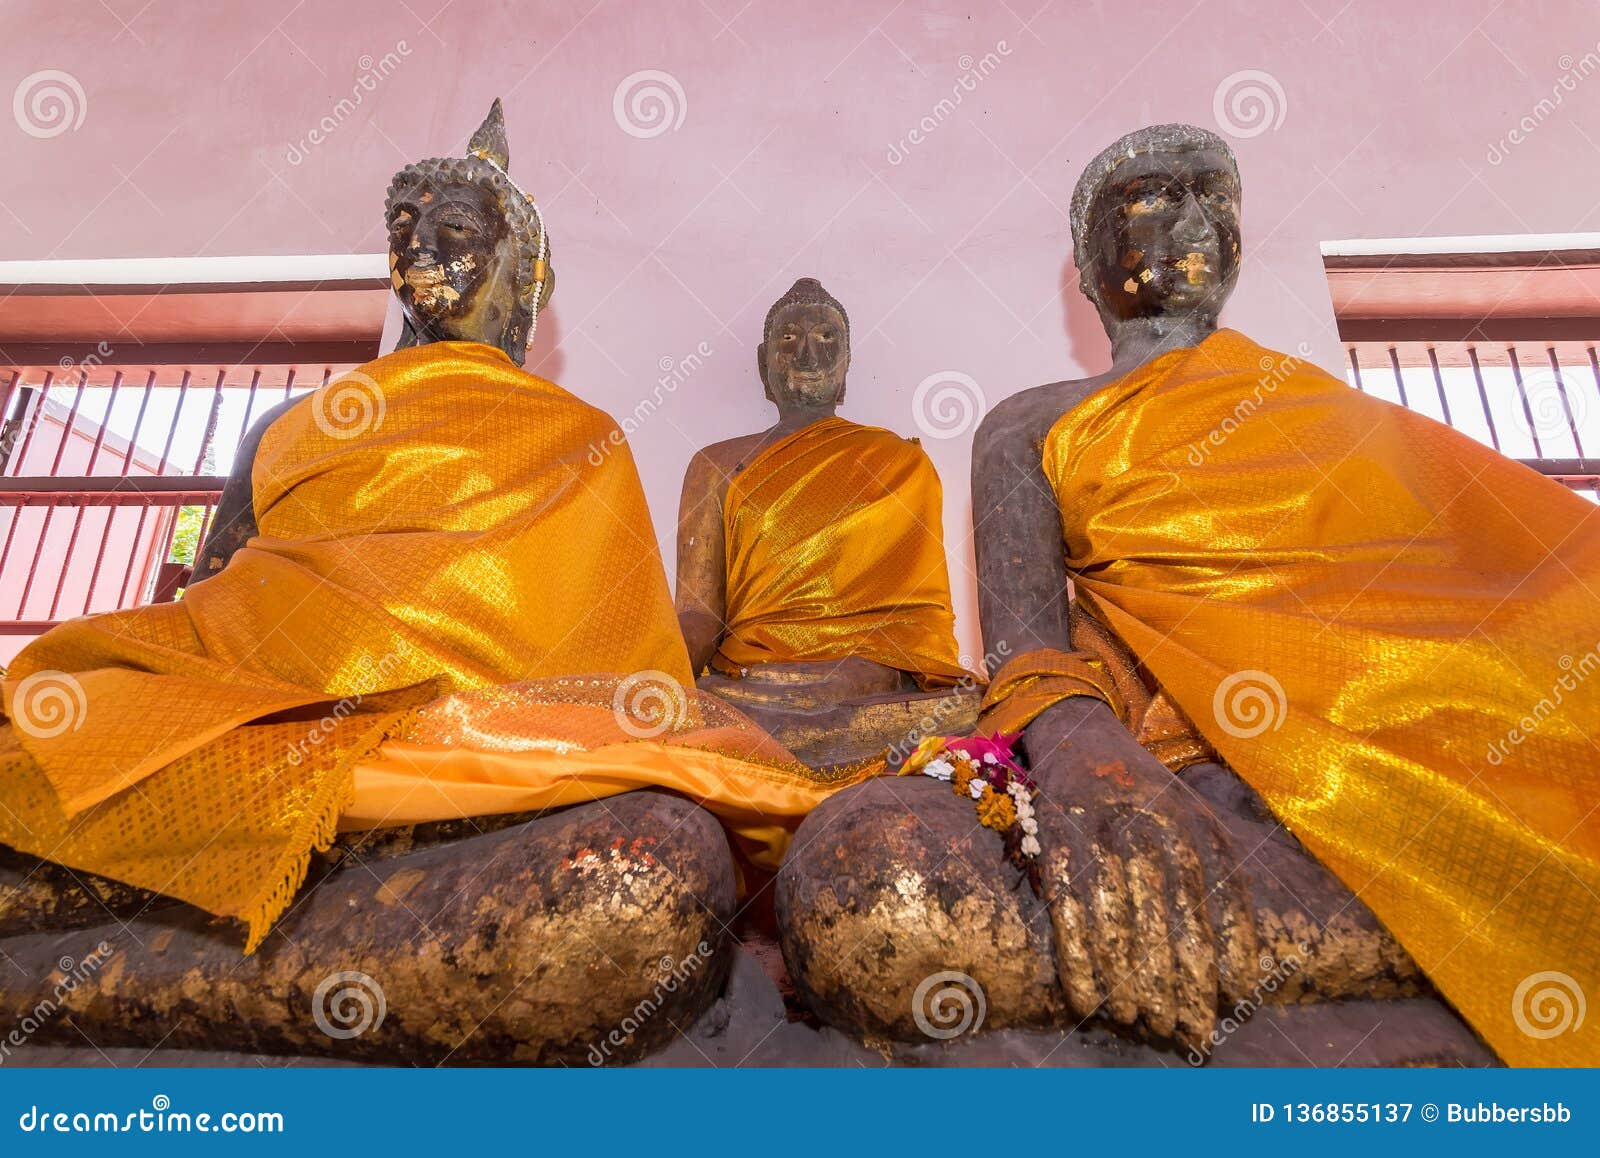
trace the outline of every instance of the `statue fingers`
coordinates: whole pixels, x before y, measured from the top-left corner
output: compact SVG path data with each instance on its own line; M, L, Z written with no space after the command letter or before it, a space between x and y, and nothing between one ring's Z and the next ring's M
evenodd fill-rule
M1114 1022L1125 1025L1134 1024L1140 1011L1131 982L1138 962L1133 953L1137 911L1131 902L1124 863L1119 854L1118 830L1126 821L1126 814L1121 812L1101 817L1091 844L1091 862L1085 878L1091 926L1089 939L1091 956L1097 974L1102 1000L1100 1012Z
M1210 915L1208 897L1209 883L1198 847L1204 837L1198 824L1182 823L1169 834L1169 886L1173 917L1172 940L1174 967L1172 973L1176 1009L1174 1030L1170 1035L1189 1048L1208 1040L1217 1022L1219 987L1219 943Z
M1047 816L1041 813L1042 877L1056 958L1057 975L1067 996L1069 1009L1079 1019L1091 1017L1102 1004L1103 992L1098 978L1095 955L1091 947L1092 923L1088 900L1093 871L1092 850L1080 816Z
M1216 817L1207 812L1201 816L1196 826L1198 847L1205 876L1207 912L1214 932L1217 948L1218 987L1223 1007L1231 1007L1251 993L1261 976L1259 940L1249 888L1238 854Z
M1176 909L1167 833L1148 817L1136 816L1114 834L1117 858L1123 865L1132 918L1129 940L1132 962L1128 974L1117 982L1117 991L1130 997L1148 1032L1158 1039L1173 1038L1178 1014L1177 962L1174 950L1175 921L1182 918Z

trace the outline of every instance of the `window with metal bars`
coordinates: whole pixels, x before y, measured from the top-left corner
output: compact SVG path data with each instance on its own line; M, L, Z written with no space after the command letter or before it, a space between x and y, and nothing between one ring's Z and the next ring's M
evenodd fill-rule
M207 262L185 263L187 279L119 284L8 282L0 268L0 293L8 294L6 311L0 311L0 664L8 663L29 640L66 618L178 598L245 434L261 413L376 355L388 296L387 280L362 270L357 276L225 283L208 279Z
M42 375L37 384L24 383L24 371L13 370L8 384L0 516L0 628L13 635L32 635L65 618L175 597L232 466L232 453L255 416L279 400L310 389L291 366L277 380L264 382L262 369L241 373L235 385L226 369L216 371L210 383L196 384L193 370L176 371L176 381L152 369L136 384L121 370Z
M1600 502L1600 262L1600 235L1526 236L1331 242L1322 247L1351 385L1445 423L1592 499Z

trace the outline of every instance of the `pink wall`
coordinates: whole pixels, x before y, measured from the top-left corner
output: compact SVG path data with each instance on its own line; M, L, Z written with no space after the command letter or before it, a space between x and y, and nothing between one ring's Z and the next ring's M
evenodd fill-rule
M42 68L71 72L86 98L82 125L48 138L4 126L0 227L5 258L377 251L382 246L381 201L391 172L416 156L459 151L493 95L505 96L515 172L549 213L559 285L534 357L542 371L619 416L650 395L662 369L706 344L712 352L632 438L668 557L681 472L693 448L767 423L752 354L765 308L797 275L816 274L848 305L856 335L848 416L914 434L916 385L944 370L970 375L989 404L1024 386L1103 368L1108 346L1075 288L1065 209L1081 164L1119 133L1148 121L1183 119L1214 127L1218 84L1241 70L1265 70L1282 89L1281 124L1235 142L1245 176L1247 267L1226 321L1282 348L1308 341L1325 365L1339 357L1316 243L1326 238L1561 231L1599 228L1600 78L1578 72L1600 38L1591 2L1558 0L1530 8L1487 0L1144 3L994 3L552 0L343 0L337 4L21 0L9 5L0 97ZM924 440L947 482L946 519L965 648L977 645L970 566L967 438ZM671 74L684 92L682 125L653 137L629 135L614 116L613 95L626 76L649 68ZM963 90L958 79L991 52L998 66ZM320 146L307 138L324 116L335 126ZM909 132L927 116L935 127L907 150ZM1518 145L1506 138L1525 116L1534 127ZM389 53L391 74L361 88ZM354 90L360 107L335 111Z

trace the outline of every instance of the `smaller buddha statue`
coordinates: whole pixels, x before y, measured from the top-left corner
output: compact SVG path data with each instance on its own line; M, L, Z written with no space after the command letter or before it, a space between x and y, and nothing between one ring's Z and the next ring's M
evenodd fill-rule
M958 656L942 532L942 491L935 469L918 442L839 417L850 360L850 329L845 307L814 278L801 278L769 309L756 355L758 375L779 419L765 431L713 444L695 454L686 473L679 512L677 610L699 686L737 705L808 763L830 765L866 759L920 731L959 731L973 723L979 697L975 680Z

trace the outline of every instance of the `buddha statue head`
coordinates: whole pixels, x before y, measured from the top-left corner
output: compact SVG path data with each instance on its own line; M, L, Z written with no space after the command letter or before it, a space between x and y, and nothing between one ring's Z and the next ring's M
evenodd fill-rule
M849 321L843 306L815 278L801 278L771 306L764 323L763 339L757 350L758 369L767 398L776 404L781 416L834 411L844 398L846 373L850 362Z
M1240 257L1240 180L1236 159L1226 142L1216 134L1189 124L1147 126L1126 135L1092 159L1077 183L1071 202L1070 219L1081 289L1094 302L1109 333L1129 319L1195 318L1212 325L1236 283Z
M554 291L548 239L539 209L508 175L509 154L501 102L496 98L482 126L472 135L465 157L428 159L405 167L393 179L386 198L391 283L406 316L399 347L449 340L481 342L504 350L516 365L522 366L541 311Z

